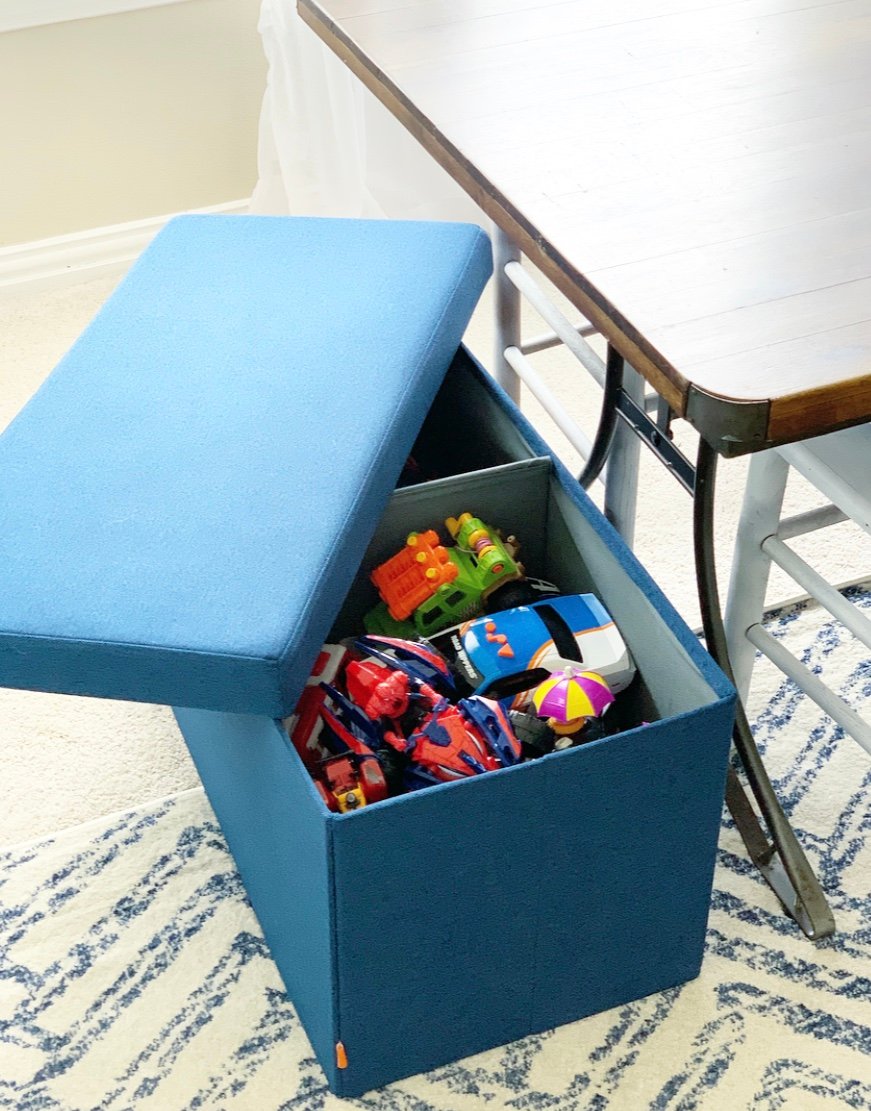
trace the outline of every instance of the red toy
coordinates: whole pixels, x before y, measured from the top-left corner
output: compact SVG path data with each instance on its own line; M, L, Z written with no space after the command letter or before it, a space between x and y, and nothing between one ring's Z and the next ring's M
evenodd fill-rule
M444 657L430 645L388 637L366 636L355 642L353 651L342 645L325 645L293 715L284 723L326 806L334 812L346 812L401 792L486 772L520 762L522 748L501 705L477 696L458 700L451 669Z
M361 759L350 752L345 754L332 757L321 764L315 784L327 808L333 811L345 812L385 798L388 794L387 782L377 760L370 758Z
M420 728L405 741L403 751L424 771L440 782L498 769L503 766L498 756L488 747L486 738L475 728L475 724L464 716L460 705L448 704L429 715ZM388 742L400 747L391 737Z
M415 679L403 670L392 670L372 658L362 661L351 661L348 665L345 674L346 687L349 698L374 722L383 717L395 722L408 711L412 701L432 707L443 698L423 680Z
M284 721L285 728L307 769L311 772L323 760L328 758L333 754L321 740L323 722L321 711L326 697L321 683L333 682L340 673L348 658L348 650L341 644L324 644L316 660L293 714Z

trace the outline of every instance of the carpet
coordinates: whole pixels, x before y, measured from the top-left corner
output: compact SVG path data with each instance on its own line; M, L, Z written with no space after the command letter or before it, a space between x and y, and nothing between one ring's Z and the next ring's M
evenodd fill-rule
M230 1107L260 1111L329 1111L347 1106L385 1111L615 1111L761 1108L801 1111L871 1108L871 764L867 755L763 660L758 666L749 708L772 779L833 905L839 932L821 943L809 943L780 911L773 896L749 864L732 824L724 817L704 964L699 978L683 986L459 1062L347 1102L331 1095L282 986L214 817L199 788L0 854L0 1107L20 1111L151 1108L161 1111ZM871 705L871 664L864 649L813 605L801 604L769 615L767 627L858 707ZM871 611L871 593L853 591L856 603Z

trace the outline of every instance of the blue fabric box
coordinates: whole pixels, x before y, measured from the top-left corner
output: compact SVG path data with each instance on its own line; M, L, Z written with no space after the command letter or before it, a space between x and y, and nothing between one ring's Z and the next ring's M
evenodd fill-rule
M438 459L448 437L456 449L440 457L447 470L489 463L502 464L394 493L363 561L364 571L394 551L409 531L466 509L520 537L526 564L570 590L596 589L630 645L644 682L630 713L653 724L503 771L385 801L342 816L327 812L277 720L179 709L176 713L282 975L333 1091L350 1097L397 1079L683 982L697 975L701 964L734 703L731 687L614 531L502 392L461 351L436 401L415 452ZM354 633L372 597L360 572L337 619L333 635Z
M521 415L462 350L450 363L490 267L489 248L480 230L462 225L193 216L175 221L158 238L87 332L0 442L0 685L172 703L179 721L285 982L334 1092L349 1095L680 982L696 974L701 961L734 697L730 687L641 567ZM570 590L596 590L619 623L644 679L630 711L653 724L505 771L396 798L344 816L327 812L282 729L321 643L330 633L355 632L370 598L363 569L395 548L408 529L467 508L521 536L527 564ZM443 478L389 495L414 437L415 453Z

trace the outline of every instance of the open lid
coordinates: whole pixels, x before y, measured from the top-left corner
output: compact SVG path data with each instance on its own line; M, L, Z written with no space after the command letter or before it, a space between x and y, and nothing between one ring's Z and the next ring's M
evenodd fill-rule
M182 216L172 221L158 236L71 351L0 439L0 686L282 716L291 712L491 270L489 242L479 227L459 224L263 217Z

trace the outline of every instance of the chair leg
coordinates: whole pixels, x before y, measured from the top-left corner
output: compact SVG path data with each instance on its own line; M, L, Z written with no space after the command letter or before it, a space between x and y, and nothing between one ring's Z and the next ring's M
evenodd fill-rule
M728 650L736 687L742 702L746 703L756 651L746 634L748 629L761 621L771 565L771 560L762 547L763 542L778 530L789 467L775 450L755 454L751 461L737 532L724 618Z
M505 350L510 347L521 347L521 293L505 274L505 268L508 263L521 261L521 253L507 234L494 225L493 232L494 275L494 324L495 328L493 374L495 379L515 402L520 402L520 381L515 371L505 359Z
M635 529L641 442L635 432L619 419L614 432L606 470L606 492L604 504L605 515L621 535L629 547L633 547ZM644 404L644 379L626 363L623 375L623 389L641 408Z

